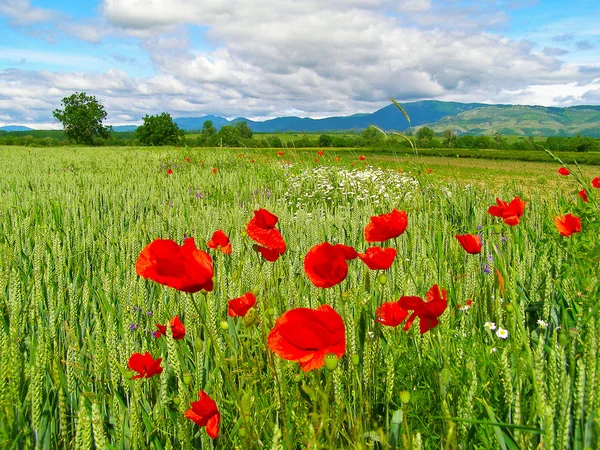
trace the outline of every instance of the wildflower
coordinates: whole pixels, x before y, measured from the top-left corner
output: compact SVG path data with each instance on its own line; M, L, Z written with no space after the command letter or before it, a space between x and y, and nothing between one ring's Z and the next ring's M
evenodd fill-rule
M479 230L483 229L483 225L477 225L477 230Z
M470 254L477 254L481 252L482 246L481 238L479 236L475 236L470 234L464 235L457 235L455 236L458 241L465 251Z
M284 152L282 151L278 151L277 154L279 156L283 156L284 154Z
M397 253L396 249L392 248L371 247L366 250L367 251L363 254L358 253L358 257L372 270L386 270L390 268L395 258Z
M420 318L420 333L423 334L439 324L438 317L445 311L447 304L446 291L442 289L441 294L437 284L430 288L427 293L425 301L420 298L415 296L405 297L401 297L398 301L399 306L406 310L413 310L404 327L405 332L409 329L416 318Z
M376 311L376 321L382 324L387 326L396 327L405 320L408 315L408 311L405 310L399 305L397 301L390 301L392 302L387 302L378 307Z
M489 264L486 263L484 268L484 272L485 274L489 274L491 271Z
M212 173L215 174L216 174L218 169L215 167L212 168Z
M597 177L593 179L591 183L594 188L600 188L600 177Z
M185 412L185 417L193 421L197 425L201 427L205 427L207 433L211 438L216 439L218 435L219 431L220 414L215 401L208 396L202 389L198 394L198 401L189 403L192 407Z
M356 251L351 247L339 244L333 245L327 242L313 246L308 252L304 260L304 266L305 272L310 281L317 287L324 288L329 288L340 283L346 278L348 270L347 261L357 257Z
M133 306L133 311L135 312L140 311L140 308L136 306Z
M171 331L174 340L180 340L184 338L185 337L185 333L186 331L184 326L177 315L171 319L170 323Z
M484 327L485 328L492 331L496 329L496 324L492 322L485 322Z
M346 343L344 324L342 318L333 308L325 304L315 309L299 308L288 311L277 319L268 337L268 344L272 351L285 360L298 362L304 372L325 366L325 355L332 353L339 358L344 355Z
M541 319L538 319L537 322L540 328L543 329L547 329L548 327L548 323Z
M462 306L459 304L457 304L457 309L461 311L466 311L471 308L473 301L469 299L470 300L467 300L465 305L463 306Z
M129 326L129 330L131 331L135 331L139 326L137 324L131 323Z
M363 161L367 158L365 156L361 155L359 158L360 161Z
M371 217L369 222L364 230L364 237L367 242L383 242L401 235L406 230L408 222L406 211L399 211L394 208L391 213Z
M193 238L187 238L182 246L171 240L157 239L143 249L136 263L136 273L143 277L184 292L193 293L203 290L212 291L214 270L211 257L206 252L197 249Z
M588 197L586 192L585 189L583 189L578 192L578 196L582 198L585 203L588 203Z
M505 340L507 339L509 334L507 330L500 327L497 329L496 334L497 337Z
M170 167L167 171L167 175L169 175L173 174L173 171Z
M278 217L265 209L261 208L254 211L254 216L247 225L246 230L248 236L258 244L256 250L260 252L263 257L268 261L273 262L286 252L286 244L280 232L275 227L278 221Z
M519 196L517 197L509 203L503 201L497 198L496 201L497 205L493 205L488 208L488 213L493 216L502 218L505 223L510 226L514 226L518 224L523 213L526 202L522 201Z
M166 325L156 324L157 330L152 333L153 337L157 339L166 334L166 329L167 329Z
M155 375L162 373L163 369L160 365L162 358L154 359L149 352L145 352L145 354L135 353L132 354L128 362L128 368L139 373L131 379L145 378L149 378Z
M320 155L321 157L324 156L324 151L321 149L320 151L319 149L317 153L319 157Z
M249 309L255 306L257 300L255 296L252 292L248 292L237 298L233 299L228 302L228 315L231 317L241 317L245 316Z
M556 216L554 219L556 228L562 236L569 236L573 234L581 231L581 223L580 218L573 215L569 213L569 214L561 216Z
M562 167L558 169L558 173L561 175L566 176L570 175L571 172L566 168L564 167Z
M152 311L147 311L146 314L148 317L152 317L153 314Z
M185 160L188 164L190 162L190 158L188 157L186 157Z
M490 350L490 354L497 352L497 348L496 347L492 347Z
M223 253L228 255L232 253L232 249L229 237L222 230L218 230L212 234L211 240L207 242L207 247L213 249L220 251Z

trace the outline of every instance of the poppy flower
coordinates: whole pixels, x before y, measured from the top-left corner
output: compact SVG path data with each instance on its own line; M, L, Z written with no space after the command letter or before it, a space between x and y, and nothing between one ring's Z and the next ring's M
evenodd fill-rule
M573 215L569 213L569 214L561 216L556 216L554 219L556 228L562 236L569 236L573 234L581 231L581 222L580 218Z
M418 297L401 297L397 302L400 307L404 309L413 311L405 325L403 330L407 331L417 317L420 319L420 333L423 334L439 324L438 317L445 311L447 304L446 291L442 289L441 294L438 285L434 285L427 293L425 301Z
M232 249L229 237L222 230L218 230L212 234L211 240L207 242L207 247L213 249L219 250L223 253L228 255L232 253Z
M241 317L245 316L249 309L255 305L257 300L255 296L252 292L248 292L237 298L233 299L228 302L228 315L231 317Z
M564 167L562 167L558 169L558 173L561 175L566 176L570 175L570 171L566 168Z
M187 158L186 156L185 161L189 163L190 162L190 158L188 156Z
M324 156L324 151L322 150L318 150L317 154L319 155L317 156L322 156L320 157Z
M278 156L283 156L284 154L284 152L283 151L279 151L277 152Z
M588 203L588 199L586 191L583 188L582 190L578 192L578 196L582 198L585 203Z
M396 327L405 320L408 315L408 311L404 310L398 303L396 300L392 302L387 302L378 307L376 311L376 321L382 324L387 326Z
M166 329L167 329L166 325L156 324L157 330L153 332L153 337L157 338L157 339L166 334Z
M173 174L173 171L170 167L167 171L167 175L169 175Z
M457 235L455 236L458 241L465 251L470 254L477 254L481 252L482 246L481 238L479 236L475 236L471 234L467 234L465 235Z
M463 306L460 305L462 304L457 304L457 309L461 311L466 311L471 308L473 303L472 300L469 299L465 302L467 303Z
M203 290L212 291L214 270L211 257L206 252L197 249L193 238L187 238L182 246L171 240L157 239L143 249L136 263L136 273L143 277L184 292L193 293Z
M184 326L177 315L171 319L170 324L172 335L174 340L180 340L184 338L185 336L185 328Z
M218 169L215 167L212 168L212 173L215 174L216 174Z
M526 202L522 201L519 196L517 197L509 203L503 201L497 198L496 201L497 205L493 205L488 208L488 213L493 216L502 218L505 223L510 226L514 226L518 224L523 213Z
M408 222L406 211L399 211L395 209L390 213L377 216L372 216L364 231L364 237L367 242L383 242L401 235L406 230Z
M298 362L304 372L321 367L325 364L325 355L334 354L339 358L344 355L346 345L344 324L341 316L330 306L325 304L315 309L299 308L288 311L277 319L268 337L268 344L272 351L285 360Z
M268 261L272 262L285 253L286 249L286 244L278 229L274 228L278 221L278 217L265 209L261 208L254 211L254 216L247 225L246 230L249 237L260 245L257 249Z
M198 394L198 401L189 403L192 407L185 412L185 417L193 421L197 425L201 427L206 427L206 432L211 438L216 439L219 431L220 414L214 400L207 395L202 389Z
M327 242L325 242L314 246L309 250L304 260L304 268L308 278L316 287L325 288L329 288L340 283L346 278L348 270L347 260L356 258L357 254L353 248L342 244L333 245Z
M363 161L367 158L365 156L361 155L359 158L360 161Z
M396 249L392 248L369 247L364 254L359 253L358 256L371 270L386 270L390 268L397 254Z
M133 353L128 362L128 368L139 373L131 379L148 378L162 373L163 369L160 365L162 358L154 359L148 351L143 354L139 353Z
M593 179L591 183L594 188L600 188L600 177L597 177Z

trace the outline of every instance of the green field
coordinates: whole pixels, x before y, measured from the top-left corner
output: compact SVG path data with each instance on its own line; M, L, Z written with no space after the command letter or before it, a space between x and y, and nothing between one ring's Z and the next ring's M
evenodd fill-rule
M560 177L557 162L496 161L422 152L419 157L386 151L327 150L319 157L315 150L235 149L168 148L0 147L0 448L123 449L343 449L600 448L600 243L600 189L590 188L590 179L600 176L600 167L567 163L575 175ZM315 308L325 303L333 307L344 320L346 348L335 369L300 370L298 363L279 358L267 345L267 337L280 315L295 308ZM348 277L339 285L329 289L314 288L305 273L302 261L310 248L325 241L353 246L360 253L368 248L362 233L372 216L391 212L393 208L408 212L407 232L381 246L392 246L399 252L385 278L358 259L348 262ZM188 294L137 276L136 263L143 248L158 237L179 243L191 236L201 250L217 229L223 229L232 240L232 255L210 250L216 276L213 292ZM421 336L417 320L409 331L376 323L376 310L383 302L424 295L435 283L447 291L448 305L436 327ZM287 244L287 251L274 263L263 261L244 230L256 209L265 208L278 216L277 226ZM220 412L220 432L216 440L184 416L201 389L214 399ZM509 201L519 195L527 202L519 225L511 227L486 212L497 197ZM162 374L134 381L127 362L132 354L148 352L161 360ZM250 291L257 293L257 322L227 316L228 301ZM184 340L152 337L157 324L166 324L177 314L187 329ZM565 238L556 231L554 216L567 213L581 217L582 231ZM480 254L468 255L455 239L455 234L481 234L484 248ZM577 197L581 182L588 192L589 204ZM505 340L497 335L501 328L509 334ZM485 322L494 322L496 331L485 328ZM458 309L471 299L470 309Z

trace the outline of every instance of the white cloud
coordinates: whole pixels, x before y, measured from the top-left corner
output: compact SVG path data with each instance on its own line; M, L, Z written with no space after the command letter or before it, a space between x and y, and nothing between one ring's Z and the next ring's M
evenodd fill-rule
M0 16L6 16L15 23L23 25L45 22L58 16L57 12L51 10L34 7L32 7L29 0L2 0L0 3Z

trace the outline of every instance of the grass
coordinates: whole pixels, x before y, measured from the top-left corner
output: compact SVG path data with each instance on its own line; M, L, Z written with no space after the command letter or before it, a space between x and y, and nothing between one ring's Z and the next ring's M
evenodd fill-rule
M315 162L315 151L290 152L205 149L79 148L47 149L0 147L0 345L0 448L154 448L291 449L378 448L597 448L600 428L599 297L598 190L589 189L590 203L584 204L574 194L581 188L574 177L558 178L557 164L395 156L388 153L368 152L363 163L357 151L329 152ZM306 373L272 353L264 342L276 319L291 308L329 304L345 319L346 353L335 370L317 369ZM302 261L309 248L324 241L341 242L365 251L363 230L371 215L386 213L395 208L406 210L410 221L406 233L388 244L399 251L384 283L359 260L349 261L349 275L339 288L316 289L305 276ZM185 235L194 237L200 249L216 229L222 229L232 238L233 254L213 253L216 281L212 294L185 294L137 276L134 265L142 249L157 237L182 242ZM423 296L434 283L447 290L448 306L436 328L421 336L416 323L408 332L375 323L377 305L407 295ZM258 206L276 213L288 250L276 263L261 261L243 230ZM215 441L183 415L202 388L215 400L221 414L220 436ZM528 202L520 224L512 228L486 213L497 196L508 201L519 194ZM162 359L163 373L149 379L131 380L127 362L132 353L146 351ZM251 290L257 293L258 322L247 327L240 318L227 317L227 301ZM557 234L552 217L568 212L582 217L582 232L566 238ZM156 323L166 324L177 313L187 329L185 340L152 337ZM481 255L467 255L453 236L466 233L482 234L484 247ZM584 166L577 178L587 185L598 169ZM484 327L486 321L509 331L506 341ZM473 302L469 310L457 309L469 299Z

